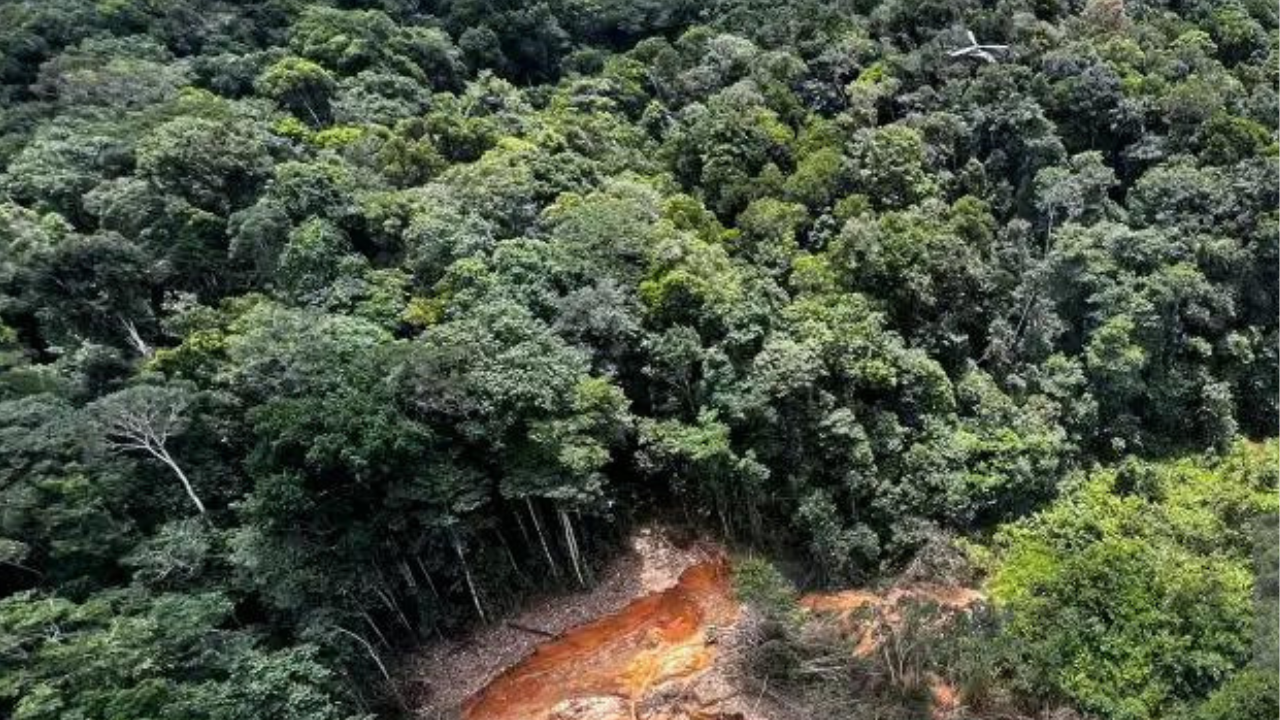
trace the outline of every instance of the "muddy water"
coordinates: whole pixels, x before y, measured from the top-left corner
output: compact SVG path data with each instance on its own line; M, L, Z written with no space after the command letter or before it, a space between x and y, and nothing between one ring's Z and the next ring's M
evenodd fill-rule
M688 681L710 666L715 656L714 629L733 623L739 610L732 596L728 562L722 559L695 565L684 571L674 587L635 601L616 614L576 628L538 647L530 656L508 669L466 703L463 709L463 720L544 720L552 716L554 709L570 701L594 698L610 698L627 702L633 707L646 693L663 684Z

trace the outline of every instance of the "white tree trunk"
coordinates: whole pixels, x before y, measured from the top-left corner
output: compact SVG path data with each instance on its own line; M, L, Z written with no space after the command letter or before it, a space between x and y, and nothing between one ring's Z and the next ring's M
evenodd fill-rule
M485 614L467 562L460 543L455 534L451 530L451 537L455 551L460 561L464 574L464 578L471 596L475 608L479 617L483 623L487 623L487 619Z
M407 562L401 558L397 563L397 567L401 575L405 580L407 584L416 596L418 592L418 584Z
M523 580L527 579L524 572L519 565L512 551L510 546L501 530L495 528L495 532L502 546L510 564L516 574Z
M540 522L530 497L525 497L527 507L533 521L542 549L551 569L553 576L560 577L560 571L552 556Z
M363 618L370 627L375 635L385 648L391 649L392 646L381 631L372 617L367 611L361 610L361 614Z
M148 448L154 456L161 460L173 471L181 482L187 494L201 514L206 514L206 509L203 503L196 493L191 483L183 471L173 459L164 447L160 447L156 449Z
M581 572L581 566L577 543L574 535L570 518L565 510L561 509L557 511L561 521L564 530L566 541L566 546L569 553L573 570L581 587L585 587L586 583Z
M121 321L125 328L129 342L140 355L144 358L150 358L153 353L152 349L141 337L134 323L130 320L126 320L122 319Z
M365 649L367 653L377 666L384 678L389 684L394 683L385 665L371 644L357 633L335 625L334 628L339 631L355 640Z
M427 569L419 557L415 555L414 559L433 597L438 601L440 600L440 595Z
M403 626L412 634L416 636L416 632L408 620L406 615L395 601L393 596L387 591L380 587L374 589L383 602L397 617Z
M386 683L389 690L401 708L405 707L406 703L390 673L372 645L359 634L337 625L333 625L334 629L357 641L365 650L378 668Z

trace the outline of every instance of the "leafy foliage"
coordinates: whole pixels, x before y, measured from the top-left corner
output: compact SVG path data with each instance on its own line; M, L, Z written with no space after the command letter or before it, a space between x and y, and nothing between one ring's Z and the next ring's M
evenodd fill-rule
M1275 443L1256 447L1240 444L1226 458L1208 464L1193 461L1159 464L1135 462L1085 477L1052 507L1024 521L1003 528L995 539L997 560L992 585L995 602L1011 616L1005 631L1023 641L1022 671L1029 686L1060 694L1087 711L1114 718L1152 718L1179 704L1204 697L1250 658L1253 634L1252 536L1242 529L1248 520L1275 511L1275 483L1271 473L1276 457ZM1242 674L1235 687L1225 686L1197 711L1207 717L1241 704L1251 688L1264 689L1265 685Z
M0 580L5 632L0 715L22 717L339 717L398 712L387 663L423 638L491 620L532 593L587 583L630 519L676 517L744 546L805 554L819 583L865 581L898 567L931 537L997 534L1012 625L1037 653L1035 687L1110 718L1143 718L1170 708L1236 714L1263 685L1241 665L1251 577L1240 532L1260 484L1233 470L1200 482L1195 468L1144 470L1142 458L1230 449L1274 434L1277 404L1276 13L1259 2L978 2L685 0L420 2L51 0L0 5ZM1009 48L991 63L948 56L969 31ZM41 633L64 622L78 634L62 645ZM138 632L112 638L111 617Z

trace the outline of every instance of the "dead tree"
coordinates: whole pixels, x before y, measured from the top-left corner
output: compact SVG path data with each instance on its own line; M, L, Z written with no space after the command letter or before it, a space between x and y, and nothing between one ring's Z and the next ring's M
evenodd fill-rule
M136 326L133 321L121 318L121 322L125 330L128 342L144 359L148 359L152 357L154 352L150 345L144 341Z
M111 448L120 451L142 451L161 461L173 472L200 513L204 514L206 509L186 474L174 459L167 448L168 441L186 429L189 402L185 394L175 389L152 386L138 386L117 392L95 403L95 413L103 441Z

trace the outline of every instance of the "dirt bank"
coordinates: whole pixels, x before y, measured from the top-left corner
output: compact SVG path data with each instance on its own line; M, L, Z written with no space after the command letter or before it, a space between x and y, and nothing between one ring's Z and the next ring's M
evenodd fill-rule
M662 529L648 528L634 535L631 551L612 563L593 590L545 598L511 620L481 629L467 640L428 647L410 671L418 692L412 697L420 718L478 720L787 720L804 717L743 668L760 617L743 611L732 590L729 563L722 548L708 542L677 546ZM979 592L961 586L903 581L879 591L860 589L805 595L800 602L816 620L834 621L851 654L867 658L903 623L904 608L911 602L929 602L949 612L962 611L983 599ZM963 708L963 699L944 679L928 676L934 720L947 720Z
M800 604L814 614L835 618L842 635L853 643L853 655L863 658L871 656L904 623L904 609L911 604L926 604L935 606L941 611L940 620L970 608L986 599L981 592L968 587L928 583L906 582L878 592L864 589L853 589L835 592L809 594L801 598ZM946 679L929 672L923 679L930 692L930 717L934 720L948 720L964 709L964 699L958 689Z
M716 654L716 629L734 623L739 608L732 595L728 563L723 557L693 566L684 572L675 586L635 601L617 613L575 629L538 647L534 653L502 674L464 706L464 720L542 720L556 716L627 719L636 716L635 708L650 693L658 693L669 683L690 680L711 666Z
M902 609L909 603L931 604L950 614L969 608L984 599L983 594L974 589L956 586L925 583L911 583L892 587L880 592L862 589L853 589L835 592L809 594L802 597L799 604L812 612L837 616L848 636L855 640L854 654L864 658L876 649L886 630L898 628L902 621Z
M463 639L433 642L422 649L405 670L406 693L417 717L433 719L455 717L465 703L502 673L533 653L535 648L548 641L547 637L518 628L531 628L556 636L619 611L637 599L673 587L686 569L721 555L721 548L708 543L677 544L664 528L643 527L632 536L629 549L598 574L598 583L588 590L548 596L534 602L515 617L480 628Z

